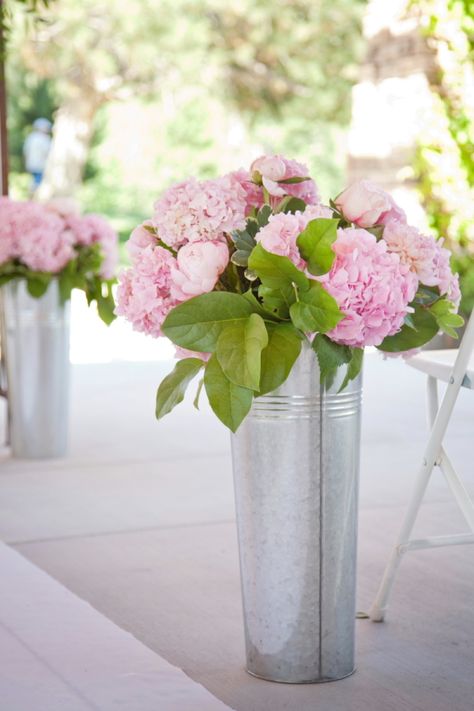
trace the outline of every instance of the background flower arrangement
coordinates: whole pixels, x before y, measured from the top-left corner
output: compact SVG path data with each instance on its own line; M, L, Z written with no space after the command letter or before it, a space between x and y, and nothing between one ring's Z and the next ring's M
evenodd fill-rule
M0 201L0 286L14 279L25 279L29 294L38 298L44 294L53 279L58 279L59 292L62 301L69 299L73 288L84 290L89 304L93 301L97 302L99 315L105 323L110 323L115 317L112 291L118 259L117 234L103 218L94 214L79 216L68 201L56 200L44 205L31 201L21 202L2 197Z
M134 230L128 244L133 266L120 277L117 312L131 321L135 329L156 337L164 334L176 344L179 362L158 388L156 414L161 418L183 399L188 382L203 368L204 372L195 403L203 383L212 408L224 424L235 431L251 407L253 398L275 390L285 381L306 339L318 357L322 382L329 388L340 365L348 368L342 388L360 372L364 347L370 345L392 353L410 350L426 343L441 329L454 336L463 321L456 313L460 298L458 279L450 269L450 252L438 241L408 225L404 213L387 193L366 180L344 190L329 206L322 205L316 185L304 165L280 156L264 156L254 161L249 171L240 170L213 180L199 181L192 178L169 188L155 204L153 218Z

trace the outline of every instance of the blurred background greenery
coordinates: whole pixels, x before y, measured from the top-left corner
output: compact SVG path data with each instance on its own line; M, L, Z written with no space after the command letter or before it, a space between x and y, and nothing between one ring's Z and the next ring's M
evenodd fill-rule
M132 3L86 0L6 0L12 12L7 66L11 179L13 196L27 197L29 181L23 166L22 145L34 119L41 115L55 122L55 155L58 179L50 187L53 194L75 195L83 209L107 215L125 241L132 227L150 215L155 197L172 182L194 173L204 178L245 165L262 152L280 152L308 163L325 200L341 191L346 179L347 136L351 118L351 87L358 80L362 63L367 61L368 41L362 30L362 20L376 0L158 0L136 0ZM474 2L467 0L393 0L414 17L427 46L439 58L438 70L426 72L434 103L429 130L419 136L411 167L430 227L453 248L455 266L461 272L465 311L474 305L474 100L473 96ZM24 8L37 4L36 21ZM378 1L382 15L388 5Z

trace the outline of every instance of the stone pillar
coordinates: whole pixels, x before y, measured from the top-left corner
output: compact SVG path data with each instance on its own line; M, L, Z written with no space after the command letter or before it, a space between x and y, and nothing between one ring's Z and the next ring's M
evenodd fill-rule
M412 166L417 140L427 127L432 111L432 96L430 88L430 77L436 70L435 54L428 46L420 31L417 16L408 9L409 0L369 0L364 23L364 32L368 46L366 58L361 68L360 80L353 90L352 122L348 142L348 174L349 182L365 177L378 183L391 193L407 212L410 221L422 228L426 226L424 214L417 196Z

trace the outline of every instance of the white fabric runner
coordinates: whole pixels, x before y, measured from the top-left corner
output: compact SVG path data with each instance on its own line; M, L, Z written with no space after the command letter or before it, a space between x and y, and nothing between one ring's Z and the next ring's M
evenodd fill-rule
M8 546L0 544L0 708L10 711L145 711L223 711L230 708L210 694L207 690L145 646Z

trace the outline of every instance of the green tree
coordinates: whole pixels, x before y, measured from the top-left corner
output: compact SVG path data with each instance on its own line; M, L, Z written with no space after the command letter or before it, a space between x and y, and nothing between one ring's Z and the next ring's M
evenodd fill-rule
M281 0L272 4L262 0L210 0L162 0L158 12L155 0L139 0L129 4L100 2L96 0L63 0L46 13L33 38L25 39L19 27L15 35L25 66L39 77L52 79L60 101L52 153L44 188L50 194L71 194L81 181L97 112L107 102L141 96L156 96L164 107L188 90L192 103L196 90L202 98L207 95L243 117L252 138L263 144L298 146L304 153L311 153L314 144L319 145L315 153L320 156L324 145L338 143L333 126L346 126L350 110L350 87L355 77L358 53L360 48L360 17L364 4L363 0ZM273 139L269 141L268 126L272 127ZM327 166L332 171L337 158Z

